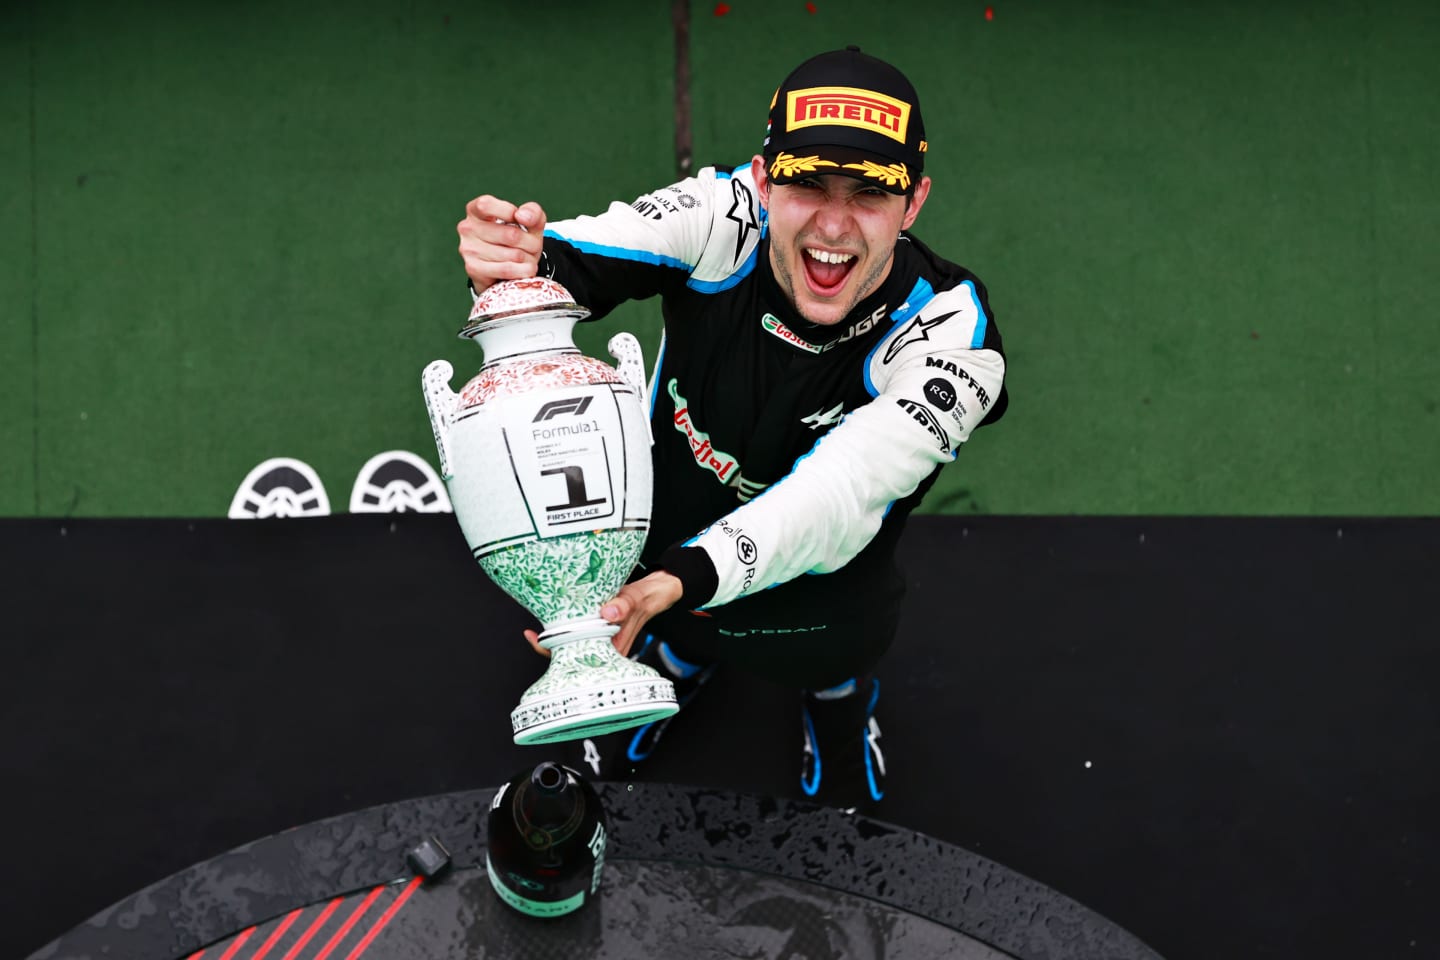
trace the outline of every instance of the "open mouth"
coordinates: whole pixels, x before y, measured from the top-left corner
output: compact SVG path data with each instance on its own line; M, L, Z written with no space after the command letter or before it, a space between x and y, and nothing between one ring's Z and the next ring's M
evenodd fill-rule
M855 254L848 253L840 253L813 248L804 248L802 256L807 282L813 293L822 296L831 296L839 292L856 262Z

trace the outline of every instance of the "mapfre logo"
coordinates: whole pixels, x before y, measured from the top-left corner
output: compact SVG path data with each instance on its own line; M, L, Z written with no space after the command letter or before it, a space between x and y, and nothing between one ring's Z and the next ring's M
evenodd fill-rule
M787 98L786 123L788 132L816 125L832 125L847 126L878 133L902 143L906 141L911 106L903 101L871 91L852 87L813 87L788 92Z

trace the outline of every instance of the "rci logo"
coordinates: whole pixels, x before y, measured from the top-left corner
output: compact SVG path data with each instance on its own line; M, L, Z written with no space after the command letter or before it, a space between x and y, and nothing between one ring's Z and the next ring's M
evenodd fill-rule
M539 422L567 414L574 415L580 415L587 409L593 397L586 396L571 398L548 402L540 408L532 422Z

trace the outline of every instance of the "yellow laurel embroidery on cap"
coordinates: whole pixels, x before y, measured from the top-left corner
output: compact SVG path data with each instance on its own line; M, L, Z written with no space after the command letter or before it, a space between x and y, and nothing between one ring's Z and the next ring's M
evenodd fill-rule
M924 140L921 140L919 146L919 152L923 153L928 151L928 142ZM772 106L773 109L773 103Z
M772 178L789 177L802 173L810 173L822 167L835 168L840 165L833 161L823 160L818 156L797 157L782 151L772 161L769 172Z
M903 189L908 189L910 182L907 165L901 163L882 165L869 160L856 163L843 164L845 169L858 170L865 176L881 180L888 186L893 186L897 184Z

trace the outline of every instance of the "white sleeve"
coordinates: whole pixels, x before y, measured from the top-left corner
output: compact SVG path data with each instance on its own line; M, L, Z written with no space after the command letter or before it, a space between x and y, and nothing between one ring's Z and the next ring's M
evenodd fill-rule
M873 399L845 416L782 478L753 500L714 522L686 545L704 548L718 574L717 591L704 606L717 606L808 573L828 573L843 567L873 539L893 503L911 494L938 465L950 461L999 395L1006 367L1001 353L982 347L987 319L969 283L935 296L917 315L896 323L869 356L864 374Z
M722 288L739 279L737 275L753 257L759 242L759 203L747 167L730 174L707 166L688 179L642 195L630 203L612 202L604 213L548 223L545 234L564 241L581 253L678 269L689 275L689 285L705 289Z

